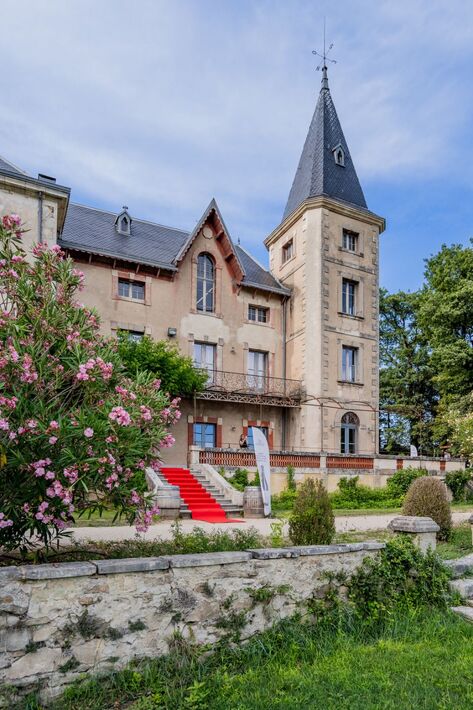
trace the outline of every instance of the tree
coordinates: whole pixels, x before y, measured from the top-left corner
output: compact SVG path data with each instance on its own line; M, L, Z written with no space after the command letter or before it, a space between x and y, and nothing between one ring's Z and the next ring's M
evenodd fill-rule
M435 381L441 395L449 402L472 392L473 388L473 250L471 246L454 245L450 246L443 245L440 252L426 261L425 284L421 292L418 313L419 322L428 339L432 352L432 364L435 371Z
M174 396L189 397L202 390L208 378L207 373L196 369L193 365L192 359L181 354L177 348L166 341L155 341L147 335L137 342L132 340L123 333L119 338L119 353L128 374L132 376L139 372L147 372L160 379L162 390Z
M140 530L145 529L157 511L145 493L146 487L143 470L147 465L156 466L160 448L175 443L167 428L180 417L177 400L170 402L151 374L141 373L134 378L125 377L116 342L99 336L99 320L97 314L78 304L75 297L84 277L57 246L34 245L30 261L21 246L22 229L19 216L9 215L0 223L0 546L9 549L18 547L24 551L39 540L47 546L61 535L76 513L113 506Z
M424 452L432 452L435 443L432 438L432 427L438 401L438 394L433 380L434 372L432 367L429 344L418 318L420 294L401 292L390 294L382 288L380 295L380 431L382 448L388 452L398 452L408 449L410 442Z

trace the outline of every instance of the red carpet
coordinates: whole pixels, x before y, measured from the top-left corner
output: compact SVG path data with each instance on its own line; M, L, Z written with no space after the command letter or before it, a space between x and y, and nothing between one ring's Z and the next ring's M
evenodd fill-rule
M160 468L163 475L170 484L179 486L181 497L187 505L191 513L192 518L198 520L214 523L244 522L239 520L232 520L227 518L224 510L219 504L192 475L188 469L180 468L167 468Z

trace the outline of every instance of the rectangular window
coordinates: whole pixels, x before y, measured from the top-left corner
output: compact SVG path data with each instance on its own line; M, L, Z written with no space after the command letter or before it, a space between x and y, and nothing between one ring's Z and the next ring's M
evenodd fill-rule
M358 348L346 346L342 346L342 380L348 382L356 382L357 368L358 352Z
M343 248L349 251L354 252L358 252L358 242L359 234L350 230L343 229L343 233L342 242Z
M138 281L120 278L118 280L118 295L121 297L139 301L145 301L145 283Z
M194 423L193 428L193 441L194 445L203 448L216 448L216 425L208 423Z
M267 353L261 351L249 350L248 353L247 381L248 387L253 390L260 392L264 391L266 388L267 372Z
M253 433L252 428L250 425L248 428L248 433L247 440L248 448L253 449L254 449ZM257 428L263 433L268 441L268 437L269 433L268 427L260 426L259 427L255 427Z
M268 319L269 309L267 308L253 305L249 305L248 310L248 320L261 323L267 323Z
M348 425L342 425L341 430L341 454L352 454L356 453L356 427Z
M352 316L356 315L356 297L357 283L353 281L346 279L342 279L342 312Z
M208 374L208 383L214 382L216 357L216 346L212 344L199 342L194 343L193 357L194 367L207 370Z
M282 262L283 264L293 257L294 253L294 249L293 240L291 240L282 246Z
M144 332L142 331L129 330L125 329L121 329L120 332L125 333L128 337L128 339L134 342L138 342L142 340L144 336Z

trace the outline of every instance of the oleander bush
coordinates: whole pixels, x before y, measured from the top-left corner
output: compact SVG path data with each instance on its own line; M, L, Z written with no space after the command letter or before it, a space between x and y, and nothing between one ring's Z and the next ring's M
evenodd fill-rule
M304 481L297 490L293 511L289 520L289 535L293 545L330 544L335 534L334 518L331 503L326 489L320 481L309 478Z
M451 534L452 524L450 506L447 496L446 486L440 479L432 477L424 476L413 481L406 495L404 502L402 511L404 515L431 517L439 526L440 530L436 537L441 540L448 540Z
M160 383L152 374L140 373L133 377L125 377L116 342L100 336L98 315L79 303L77 298L84 276L57 246L49 247L44 243L35 245L28 259L21 243L23 231L18 215L9 215L0 224L0 547L26 549L38 540L46 546L59 537L75 515L109 506L144 531L157 511L147 496L144 472L146 466L157 466L160 448L175 443L167 428L180 417L177 399L171 401L160 389Z

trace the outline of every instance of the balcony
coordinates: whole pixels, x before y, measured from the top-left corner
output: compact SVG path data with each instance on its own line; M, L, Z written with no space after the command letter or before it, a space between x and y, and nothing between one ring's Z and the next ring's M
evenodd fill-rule
M224 401L241 403L262 404L274 406L293 407L299 407L301 402L302 390L300 381L259 375L238 373L215 370L209 370L207 383L204 390L195 396L199 399L218 401Z

